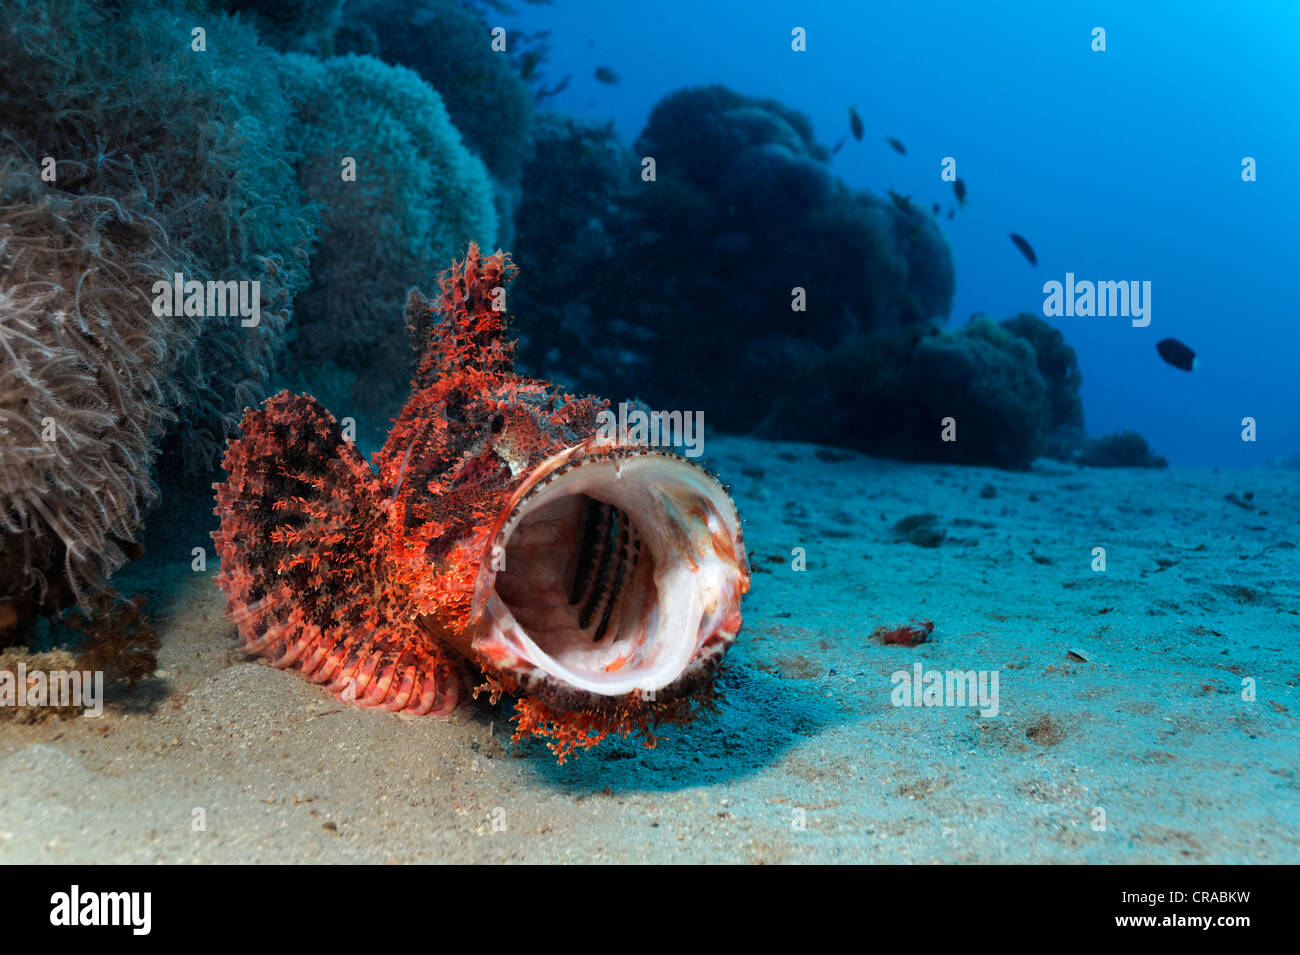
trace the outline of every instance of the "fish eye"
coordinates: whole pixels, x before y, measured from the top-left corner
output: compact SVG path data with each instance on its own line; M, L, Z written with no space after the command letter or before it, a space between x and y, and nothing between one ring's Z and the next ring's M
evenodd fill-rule
M498 434L503 430L505 423L505 416L501 413L497 413L492 418L490 422L490 432L494 435Z

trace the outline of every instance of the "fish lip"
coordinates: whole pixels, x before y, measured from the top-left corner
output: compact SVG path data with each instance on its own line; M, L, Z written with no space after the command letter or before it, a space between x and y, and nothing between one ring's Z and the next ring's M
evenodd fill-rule
M637 699L659 702L706 693L723 654L735 639L741 623L740 598L749 590L750 576L738 511L723 487L703 468L677 455L645 447L618 445L596 437L561 450L533 468L505 506L492 529L478 568L470 611L471 653L487 673L506 677L505 683L567 711L635 705ZM614 661L613 671L573 665L574 653L552 654L527 632L496 589L499 562L525 517L574 493L623 509L638 528L645 523L654 584L641 584L653 611L632 622L610 638L610 650L631 646L635 664Z

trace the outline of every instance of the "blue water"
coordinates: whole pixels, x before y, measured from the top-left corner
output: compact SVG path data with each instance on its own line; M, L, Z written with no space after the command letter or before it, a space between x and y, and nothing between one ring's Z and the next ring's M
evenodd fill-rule
M1094 436L1131 428L1176 465L1250 467L1300 450L1300 389L1296 295L1298 198L1293 169L1299 159L1300 5L1289 0L1227 5L1211 2L974 3L950 0L706 3L665 0L652 6L585 0L555 0L554 5L521 9L519 26L552 30L550 74L571 74L570 86L548 104L562 111L613 120L628 144L635 140L656 100L682 86L721 83L747 95L773 97L811 116L819 140L829 147L847 133L848 106L855 104L867 127L863 142L851 139L832 160L834 172L854 188L910 194L923 206L952 204L951 184L940 180L941 157L953 156L969 192L965 209L942 223L954 252L957 289L950 323L960 324L979 311L1000 319L1024 310L1042 315L1044 281L1076 279L1151 281L1152 321L1143 329L1120 317L1051 318L1079 355L1086 426ZM1190 375L1160 361L1154 343L1175 336L1198 352L1200 366ZM1007 237L1011 231L1027 237L1040 261L1031 268ZM790 52L790 30L807 28L808 52ZM1257 160L1257 181L1242 182L1240 164L1247 155ZM602 64L617 71L618 85L601 84L592 74ZM1258 441L1243 442L1241 420L1257 420ZM1106 28L1106 52L1092 52L1092 30ZM899 156L883 142L898 137L909 151Z

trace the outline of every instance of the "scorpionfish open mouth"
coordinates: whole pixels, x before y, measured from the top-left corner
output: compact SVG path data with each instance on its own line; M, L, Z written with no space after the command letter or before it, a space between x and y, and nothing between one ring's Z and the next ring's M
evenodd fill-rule
M737 511L724 490L708 473L680 457L642 448L613 447L603 450L569 449L545 461L517 490L478 572L472 614L478 625L472 648L487 668L510 674L514 684L556 709L615 709L629 695L663 703L690 695L707 682L741 625L740 601L750 581Z

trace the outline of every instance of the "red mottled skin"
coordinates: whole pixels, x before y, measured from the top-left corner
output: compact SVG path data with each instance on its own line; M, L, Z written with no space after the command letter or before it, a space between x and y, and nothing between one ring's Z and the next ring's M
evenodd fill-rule
M508 678L473 657L470 610L478 567L507 503L533 465L594 435L603 400L571 397L543 382L521 378L513 372L514 343L505 339L504 290L516 268L502 251L485 257L471 244L464 259L441 276L438 306L413 291L406 316L419 354L412 396L391 429L387 442L368 466L331 414L312 397L282 392L244 415L241 437L231 442L223 462L229 478L216 487L220 529L212 535L222 562L217 580L228 596L227 613L238 626L243 650L262 655L276 667L294 667L345 701L407 713L449 713L473 686L473 670L485 673L482 687L494 695L517 690ZM593 746L610 730L626 734L662 722L686 722L695 707L634 702L598 712L556 713L539 701L520 698L517 735L547 736L560 760L575 747ZM711 686L691 703L708 707Z

